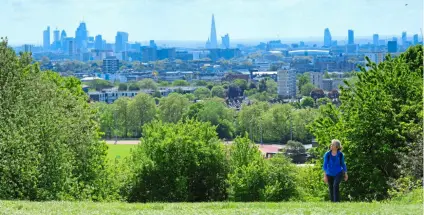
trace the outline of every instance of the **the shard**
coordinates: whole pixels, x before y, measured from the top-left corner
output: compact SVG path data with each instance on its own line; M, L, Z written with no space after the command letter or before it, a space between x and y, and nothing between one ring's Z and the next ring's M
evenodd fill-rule
M212 15L211 34L210 32L210 48L214 49L219 47L218 46L217 37L215 24L214 15Z

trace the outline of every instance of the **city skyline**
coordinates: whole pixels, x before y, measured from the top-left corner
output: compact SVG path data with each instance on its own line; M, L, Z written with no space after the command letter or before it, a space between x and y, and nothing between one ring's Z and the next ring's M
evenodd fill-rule
M43 44L42 31L49 26L53 29L65 30L69 37L75 37L74 33L82 20L86 23L89 36L94 37L99 34L108 42L113 42L118 31L128 32L130 41L168 40L179 41L205 41L210 35L210 25L211 15L215 14L216 32L218 39L228 33L232 41L243 40L313 38L322 41L324 29L328 27L334 40L347 40L347 29L355 30L355 40L365 37L372 39L373 34L379 34L381 39L387 37L396 36L400 38L403 31L408 32L408 38L415 34L421 35L420 30L422 26L422 1L408 0L408 7L396 1L384 1L380 0L372 1L365 0L357 1L348 0L342 3L328 0L323 0L318 2L307 2L303 0L296 0L289 3L281 0L275 0L268 2L261 2L250 0L244 0L232 1L224 6L222 1L198 0L191 2L186 2L179 0L170 0L160 3L148 0L140 2L128 0L116 5L111 1L92 0L82 6L78 1L66 0L58 2L47 0L41 0L30 2L26 2L19 0L8 0L0 15L0 35L8 37L10 44L17 45L26 43L38 45ZM115 16L99 12L108 8L115 8L124 14ZM133 5L137 6L144 5L137 14L140 19L130 18L139 10L134 10ZM378 7L386 13L382 14L378 10L370 14L368 7ZM378 17L382 21L375 24L366 20ZM157 13L148 13L147 7L151 9ZM351 15L357 12L362 9L363 14ZM255 10L261 11L260 16L256 15ZM286 18L295 18L288 22ZM300 12L309 16L296 14ZM14 10L3 10L10 7ZM189 15L181 15L185 11ZM321 6L324 2L326 7Z

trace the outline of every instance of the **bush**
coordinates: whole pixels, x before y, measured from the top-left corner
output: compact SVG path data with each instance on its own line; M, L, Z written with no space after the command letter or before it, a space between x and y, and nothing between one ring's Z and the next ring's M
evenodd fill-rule
M18 57L12 49L7 47L7 43L3 41L0 45L0 151L1 158L0 167L0 199L51 200L72 200L76 199L103 200L111 198L113 190L108 189L108 174L105 160L107 147L104 142L99 140L99 133L93 109L87 104L87 97L82 90L80 81L75 78L63 78L53 72L41 72L37 64L29 64L32 60L26 53Z
M264 160L258 148L246 137L237 137L230 151L230 167L231 171L228 177L228 190L229 200L236 201L279 201L288 200L296 196L297 194L295 182L296 178L296 173L295 168L286 157L279 155L275 156L269 160Z
M328 195L328 190L327 186L323 181L323 171L320 164L315 164L315 166L307 166L297 167L297 173L296 177L297 187L297 194L298 192L297 200L304 201L322 201L326 199L329 199Z
M169 124L160 122L155 122L149 125L143 127L144 135L136 149L132 154L132 158L129 165L131 176L124 190L128 190L127 200L132 202L137 201L145 202L160 201L172 202L179 201L197 202L198 201L218 201L226 199L225 180L228 171L226 158L224 153L223 146L218 139L215 131L215 127L207 123L190 120L184 123Z

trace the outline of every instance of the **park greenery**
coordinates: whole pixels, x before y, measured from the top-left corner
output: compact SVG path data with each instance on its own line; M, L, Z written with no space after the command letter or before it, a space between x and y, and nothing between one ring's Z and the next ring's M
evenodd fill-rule
M89 102L78 79L71 77L62 77L52 71L41 71L38 63L32 64L31 56L26 52L18 55L3 41L0 46L0 183L0 199L37 201L52 200L71 200L149 202L189 202L234 201L238 202L319 201L328 200L326 185L322 181L322 157L332 139L341 139L349 174L349 181L342 184L342 200L347 201L401 201L422 192L422 185L423 75L423 46L412 47L398 57L387 57L385 61L377 65L368 61L369 70L358 72L355 83L348 83L341 89L339 102L334 103L319 89L312 89L308 97L296 103L270 102L266 99L253 99L252 103L243 104L239 110L227 107L224 89L236 88L238 92L258 91L251 94L259 97L272 97L276 92L276 82L265 78L257 84L239 81L223 86L206 83L197 83L206 86L196 93L189 95L176 92L160 99L141 92L133 98L121 97L112 104ZM111 138L115 136L140 138L140 144L132 148L127 158L111 160L107 155L108 146L100 138ZM299 167L292 162L293 154L306 152L303 145L311 142L314 136L320 145L308 152L316 157L309 162L314 165ZM265 159L255 142L288 144L287 149L269 159ZM138 84L139 89L155 86L156 82L148 80ZM188 86L185 81L177 81L172 86ZM221 139L231 139L233 143L225 144ZM331 92L331 99L337 92ZM420 198L415 204L423 202Z

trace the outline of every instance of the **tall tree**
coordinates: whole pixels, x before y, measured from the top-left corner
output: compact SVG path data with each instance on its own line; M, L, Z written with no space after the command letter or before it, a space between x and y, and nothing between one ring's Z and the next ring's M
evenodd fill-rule
M141 128L147 123L151 121L155 118L156 112L156 105L154 100L150 95L143 93L139 93L129 102L128 107L129 112L131 116L129 119L130 119L131 130L133 131L133 135L137 136L138 138L142 133L142 132Z
M189 107L189 100L183 95L176 93L172 93L165 97L161 98L159 105L160 115L160 119L164 122L171 122L175 123L179 121L188 109Z

